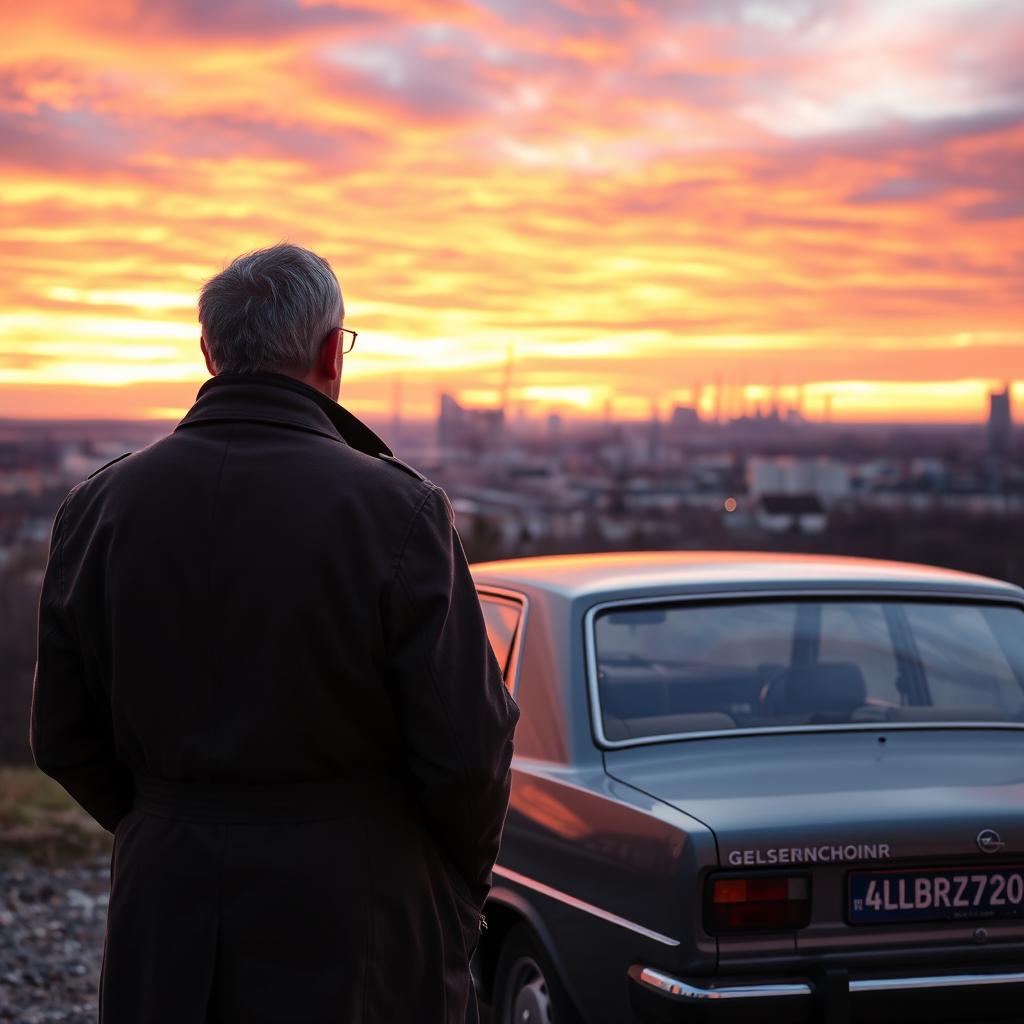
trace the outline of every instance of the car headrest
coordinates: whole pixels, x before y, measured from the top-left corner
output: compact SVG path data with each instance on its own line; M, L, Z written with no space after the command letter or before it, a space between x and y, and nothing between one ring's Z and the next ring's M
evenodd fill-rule
M627 667L608 668L603 665L598 677L602 706L613 714L623 718L640 715L656 715L669 712L667 688L664 678L658 675L651 666L631 665Z
M851 662L824 662L816 665L795 667L787 670L770 685L770 711L779 714L809 714L814 713L847 714L866 703L867 689L863 674L859 667Z

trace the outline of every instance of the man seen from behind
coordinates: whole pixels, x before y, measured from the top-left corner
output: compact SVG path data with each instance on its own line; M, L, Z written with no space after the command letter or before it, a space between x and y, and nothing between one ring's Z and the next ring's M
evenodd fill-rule
M111 895L100 990L100 1024L463 1024L477 1019L469 968L508 801L512 736L518 713L488 644L478 601L445 494L396 458L370 429L337 404L344 354L351 346L339 285L327 261L298 246L283 244L241 257L203 286L199 304L203 351L211 377L172 434L106 467L71 490L56 516L43 588L30 737L35 760L114 836Z

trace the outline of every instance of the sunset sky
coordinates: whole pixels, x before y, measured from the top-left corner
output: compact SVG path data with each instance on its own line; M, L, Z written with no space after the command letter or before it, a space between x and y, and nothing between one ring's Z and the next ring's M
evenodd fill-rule
M981 420L991 388L1024 375L1024 3L1015 0L131 0L4 3L0 60L0 416L177 417L205 378L194 304L199 286L238 253L288 238L329 258L346 293L346 323L361 335L345 367L342 401L358 415L387 416L399 391L405 416L432 415L442 388L470 403L494 404L510 362L510 399L531 414L645 416L698 398L710 414L720 384L726 414L778 394L818 418L830 399L834 419Z

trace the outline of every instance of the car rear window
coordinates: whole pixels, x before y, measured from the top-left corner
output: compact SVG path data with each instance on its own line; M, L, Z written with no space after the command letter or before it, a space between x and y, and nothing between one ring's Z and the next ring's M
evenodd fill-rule
M594 616L593 636L600 715L606 740L618 741L699 731L780 726L907 722L1024 722L1024 610L1015 605L919 600L857 600L845 598L639 605L608 608Z

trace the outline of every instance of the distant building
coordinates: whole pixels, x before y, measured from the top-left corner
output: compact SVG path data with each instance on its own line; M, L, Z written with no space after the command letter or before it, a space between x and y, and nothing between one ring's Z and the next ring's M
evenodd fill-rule
M651 407L651 414L648 427L647 456L649 462L656 463L660 461L662 450L662 425L656 404L652 402Z
M756 510L756 521L759 528L767 532L778 533L796 533L815 534L823 532L827 525L827 514L819 498L812 494L762 494L758 500Z
M815 495L825 506L847 496L851 490L849 469L845 464L825 457L803 458L790 456L776 457L753 456L747 462L747 484L750 495L755 498L765 494L782 495Z
M472 409L463 407L450 394L442 394L438 420L438 440L442 450L479 454L496 451L502 446L504 429L504 409Z
M670 432L674 435L683 435L687 432L700 426L701 419L697 408L692 406L675 405L672 412L668 425Z
M989 452L994 455L1003 456L1010 454L1012 448L1013 432L1013 424L1011 406L1011 390L1008 383L1002 392L994 392L990 394L990 407L988 423L988 440Z

